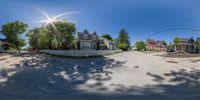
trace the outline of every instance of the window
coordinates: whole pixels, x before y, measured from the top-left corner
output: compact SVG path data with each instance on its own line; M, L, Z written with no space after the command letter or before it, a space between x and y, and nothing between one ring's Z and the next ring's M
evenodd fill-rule
M96 36L94 34L93 39L94 40L96 40Z
M84 34L84 39L87 39L87 34Z

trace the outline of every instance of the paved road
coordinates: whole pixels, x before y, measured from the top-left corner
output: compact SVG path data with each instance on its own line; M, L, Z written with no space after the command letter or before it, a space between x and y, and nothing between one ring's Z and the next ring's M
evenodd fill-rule
M34 99L39 100L37 99L45 100L43 99L52 100L62 100L66 99L73 100L82 100L95 99L100 100L105 99L122 100L146 100L153 99L151 100L186 99L184 100L193 99L198 99L200 95L199 80L200 70L199 72L200 63L196 61L196 63L189 61L193 59L175 59L165 58L149 54L145 54L137 52L125 52L123 53L117 54L110 56L101 58L91 59L69 59L53 57L41 54L26 54L10 56L5 59L0 61L0 98L7 99ZM168 63L173 60L178 63Z

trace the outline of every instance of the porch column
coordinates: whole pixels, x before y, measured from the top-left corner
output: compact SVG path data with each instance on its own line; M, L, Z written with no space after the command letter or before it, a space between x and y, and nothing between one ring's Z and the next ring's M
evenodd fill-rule
M183 44L182 47L182 51L184 51L183 48Z
M174 45L174 51L176 51L176 45Z
M189 45L189 52L191 52L191 45Z

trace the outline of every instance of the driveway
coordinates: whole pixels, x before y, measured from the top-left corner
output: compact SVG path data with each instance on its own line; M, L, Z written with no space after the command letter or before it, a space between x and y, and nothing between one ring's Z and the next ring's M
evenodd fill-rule
M23 99L36 100L40 99L43 100L45 99L50 100L84 100L95 99L100 100L105 99L112 100L156 100L181 99L185 100L192 99L198 99L200 96L200 62L198 62L200 58L166 58L159 56L156 54L146 54L138 52L125 52L105 57L92 59L72 59L53 57L47 55L34 53L26 53L19 55L12 55L4 59L0 60L0 98L7 99L13 99L15 100L19 98L19 100Z

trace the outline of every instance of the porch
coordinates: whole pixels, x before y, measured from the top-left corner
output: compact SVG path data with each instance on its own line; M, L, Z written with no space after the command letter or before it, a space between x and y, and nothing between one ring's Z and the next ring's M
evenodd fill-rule
M196 48L194 44L183 44L179 45L173 45L173 47L174 51L178 51L185 52L194 53L196 50Z

